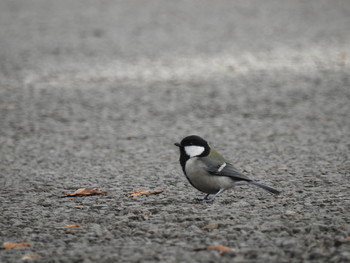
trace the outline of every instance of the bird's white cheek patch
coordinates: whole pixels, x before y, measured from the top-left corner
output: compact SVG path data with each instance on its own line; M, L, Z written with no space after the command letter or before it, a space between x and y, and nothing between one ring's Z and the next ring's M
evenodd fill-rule
M205 148L201 146L185 146L185 151L188 156L193 157L198 156L202 154L204 152Z

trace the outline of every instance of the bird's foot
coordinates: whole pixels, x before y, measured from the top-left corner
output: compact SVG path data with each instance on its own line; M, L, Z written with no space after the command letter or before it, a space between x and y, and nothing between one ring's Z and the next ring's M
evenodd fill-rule
M210 198L212 199L198 198L196 198L195 201L201 203L209 203L214 201L215 199Z
M209 194L207 195L203 198L196 198L195 200L198 202L213 202L215 200L215 196L211 198L209 198Z

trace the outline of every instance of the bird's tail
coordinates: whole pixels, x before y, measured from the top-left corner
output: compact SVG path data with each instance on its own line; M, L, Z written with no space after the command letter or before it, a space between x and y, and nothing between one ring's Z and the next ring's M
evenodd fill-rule
M249 181L249 183L255 185L264 189L272 193L273 194L277 195L281 193L281 191L279 191L273 188L257 182L253 181Z

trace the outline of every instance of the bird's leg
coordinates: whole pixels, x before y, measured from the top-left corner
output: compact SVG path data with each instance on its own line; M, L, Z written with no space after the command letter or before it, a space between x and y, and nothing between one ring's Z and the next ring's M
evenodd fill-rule
M209 200L209 195L211 194L207 194L203 199L204 200Z
M225 189L221 189L209 200L215 200L218 195L225 191Z
M205 202L211 202L215 200L217 196L223 192L224 191L226 190L224 189L220 189L213 197L209 198L209 195L211 194L207 194L203 199L197 199L198 201Z

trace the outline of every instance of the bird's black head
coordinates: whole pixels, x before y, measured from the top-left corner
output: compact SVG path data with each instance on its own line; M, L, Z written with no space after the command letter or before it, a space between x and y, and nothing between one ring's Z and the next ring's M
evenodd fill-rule
M186 160L193 157L202 157L207 156L210 152L210 147L207 141L200 137L195 135L185 137L180 143L176 143L174 144L180 148L180 155L181 153L180 159L186 157Z

